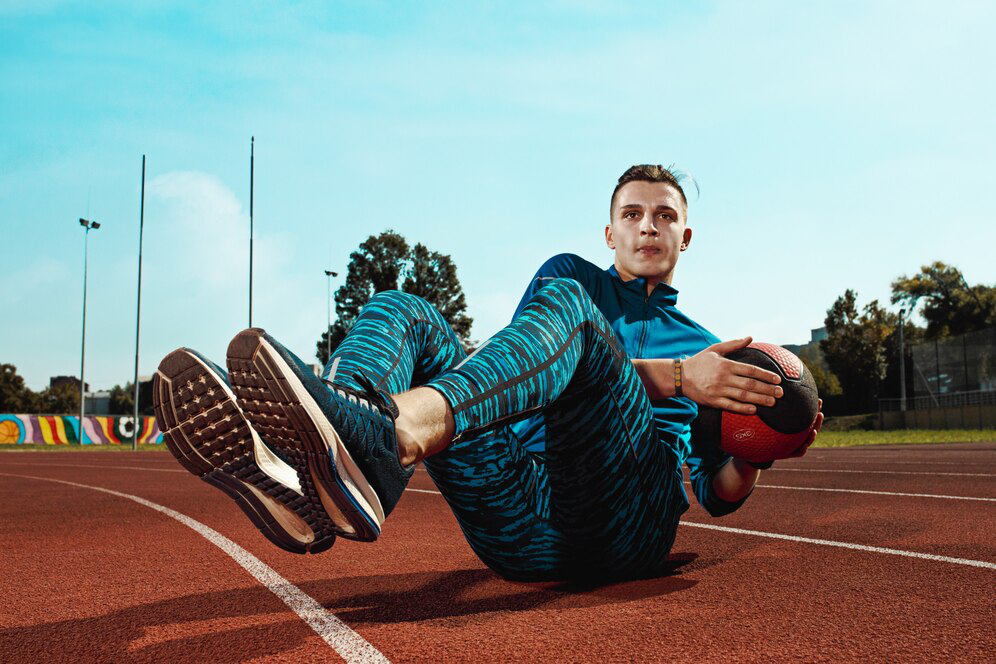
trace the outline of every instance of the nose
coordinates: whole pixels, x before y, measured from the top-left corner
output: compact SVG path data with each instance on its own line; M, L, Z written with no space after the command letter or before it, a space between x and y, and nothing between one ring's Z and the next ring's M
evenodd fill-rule
M645 235L656 236L660 234L656 226L653 215L647 215L641 220L640 227L641 235Z

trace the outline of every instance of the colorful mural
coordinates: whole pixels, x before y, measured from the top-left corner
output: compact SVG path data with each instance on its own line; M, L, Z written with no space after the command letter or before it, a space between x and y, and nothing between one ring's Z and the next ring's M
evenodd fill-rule
M70 416L0 414L0 444L43 444L52 445L79 444L79 416ZM135 420L129 416L86 416L84 420L86 444L107 445L131 444ZM139 444L162 444L162 435L153 416L141 417L141 428L138 438Z

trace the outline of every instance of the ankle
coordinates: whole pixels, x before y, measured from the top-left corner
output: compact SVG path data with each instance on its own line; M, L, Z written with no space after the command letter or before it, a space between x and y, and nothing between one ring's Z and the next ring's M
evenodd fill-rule
M410 465L447 448L453 436L455 427L451 411L444 397L438 392L430 388L417 388L393 397L399 409L399 415L395 423L399 458L403 465Z

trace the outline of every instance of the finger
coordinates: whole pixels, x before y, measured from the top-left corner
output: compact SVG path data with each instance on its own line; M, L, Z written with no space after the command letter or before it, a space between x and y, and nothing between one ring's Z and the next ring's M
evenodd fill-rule
M766 382L772 384L777 384L781 382L781 377L777 374L749 364L728 360L732 365L733 374Z
M745 389L730 387L724 387L720 395L734 401L747 404L755 404L763 406L773 406L776 400L774 396L750 391Z
M819 433L825 418L822 412L818 412L816 419L813 426L814 433Z
M736 350L743 348L750 344L752 339L749 336L744 338L721 342L710 346L705 350L710 350L721 355L725 355Z
M734 376L729 382L731 386L754 393L777 398L782 396L783 392L782 388L756 379Z
M747 415L751 415L756 413L756 407L750 404L744 403L727 398L721 397L709 405L721 409L736 413Z
M822 412L823 399L818 399L818 412Z

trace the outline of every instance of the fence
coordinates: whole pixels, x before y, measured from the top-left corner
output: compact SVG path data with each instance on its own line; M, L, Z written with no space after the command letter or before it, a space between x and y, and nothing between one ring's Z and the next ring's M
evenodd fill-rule
M80 444L79 416L11 414L0 414L0 445L42 444L51 445ZM86 416L83 421L87 444L102 445L113 445L130 444L134 433L135 421L132 416ZM163 439L154 417L142 417L138 440L139 444L161 444Z
M910 350L913 374L908 380L912 385L914 397L927 396L959 392L977 392L996 391L996 328L990 328L953 337L915 345Z

